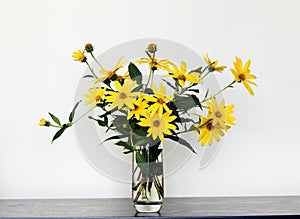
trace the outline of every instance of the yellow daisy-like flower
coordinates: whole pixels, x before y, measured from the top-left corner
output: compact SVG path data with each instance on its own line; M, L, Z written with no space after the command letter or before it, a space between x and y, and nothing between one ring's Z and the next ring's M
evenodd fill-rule
M166 88L162 85L164 84L160 83L160 91L158 91L158 90L154 84L152 85L152 89L154 93L154 96L146 95L143 98L150 102L154 102L152 103L148 110L151 114L153 116L157 111L161 116L163 113L163 109L165 109L165 111L170 111L170 110L166 104L167 103L171 101L174 97L175 96L166 96Z
M105 101L113 103L109 106L112 108L118 107L118 109L122 109L123 106L125 106L131 109L134 108L134 104L133 104L136 99L136 97L141 93L139 92L131 92L134 88L136 84L136 81L126 81L122 86L119 81L114 81L115 89L116 87L117 91L107 91L106 93L111 96L107 96Z
M153 60L150 58L142 58L135 62L137 64L149 64L149 68L153 70L160 69L164 69L168 67L171 63L170 61L166 60L157 60L155 56Z
M214 140L218 142L220 141L220 137L223 136L224 136L224 134L223 130L219 124L213 125L213 119L202 117L201 118L201 124L197 124L193 125L200 131L200 134L198 138L198 142L201 142L201 146L205 146L207 144L211 146Z
M225 106L225 100L223 99L219 106L217 101L214 97L211 99L211 103L210 101L206 101L206 103L208 107L208 118L211 118L212 120L212 125L214 125L214 126L218 124L220 125L220 127L227 130L227 124L234 125L236 124L234 123L235 119L236 118L231 115L233 113L234 109L234 105Z
M85 101L85 105L93 104L93 106L91 107L95 108L97 104L101 102L103 99L106 89L107 88L98 87L97 89L95 86L91 89L89 89L89 93L88 94L84 94L84 97L87 98L86 103Z
M169 75L167 76L174 78L178 80L178 83L182 86L180 87L184 87L186 81L199 84L203 84L202 83L200 79L200 73L196 72L191 72L187 73L187 69L186 64L184 61L182 61L179 69L175 64L171 64L172 68L168 67L166 69L169 73Z
M233 74L235 77L234 79L236 82L243 83L243 84L251 95L253 96L254 94L253 90L249 84L251 84L257 86L256 83L250 80L256 79L256 76L252 74L250 74L250 70L249 67L251 63L251 60L248 60L244 66L243 68L243 63L241 59L237 57L236 56L236 60L234 63L233 61L234 69L230 69Z
M170 123L176 119L176 116L170 116L171 112L172 111L168 111L161 115L156 113L152 116L149 114L146 115L146 118L141 118L141 120L138 124L141 126L145 127L149 127L147 136L148 137L152 135L152 137L154 140L158 137L163 143L164 141L164 134L170 135L173 133L169 130L173 130L177 127L173 124Z
M207 53L204 55L204 59L205 61L210 67L209 66L210 71L214 71L221 72L228 66L217 66L218 62L218 60L216 60L212 62L209 57Z
M104 75L102 76L104 77L101 77L96 80L95 79L95 83L102 82L113 77L117 71L117 70L121 68L125 65L127 61L123 60L124 56L120 57L115 66L110 70L102 69L100 70L100 74Z
M50 124L50 122L43 118L41 118L40 121L39 125L42 126L49 126Z
M118 75L116 79L117 80L119 81L124 80L130 80L131 79L129 74L128 71L126 72L122 75Z
M82 51L78 50L77 52L73 52L72 58L73 56L74 60L75 61L85 62L87 58L86 57Z
M141 97L139 98L133 102L134 108L130 109L130 111L127 117L127 119L128 119L132 118L133 114L137 120L140 120L140 116L144 116L149 113L148 112L147 109L149 106L146 100L145 101L143 97Z

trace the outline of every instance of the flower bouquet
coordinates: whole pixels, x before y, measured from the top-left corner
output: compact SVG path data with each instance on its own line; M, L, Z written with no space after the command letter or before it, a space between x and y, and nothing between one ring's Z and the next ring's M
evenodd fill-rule
M137 212L156 212L160 210L163 201L164 193L163 168L163 142L167 139L175 142L185 147L195 154L194 148L188 140L183 137L184 133L195 133L200 146L212 145L214 141L219 142L222 136L235 124L234 109L234 105L226 105L224 100L217 101L217 96L224 91L232 87L237 83L243 84L251 95L255 95L250 85L256 85L253 81L257 77L250 72L250 59L244 64L237 56L230 71L233 75L233 80L226 86L215 93L210 95L209 89L203 90L205 78L214 73L222 73L227 67L218 65L218 60L211 61L207 53L203 56L207 66L200 66L193 70L189 70L185 61L181 61L179 65L167 59L159 59L159 50L156 44L150 43L145 50L145 57L136 60L126 61L124 57L120 57L114 67L107 70L93 54L94 49L91 44L86 44L84 50L79 50L73 53L74 60L86 64L91 73L83 77L92 79L90 88L84 96L85 100L85 105L90 106L87 112L75 119L76 109L81 101L77 102L69 116L68 122L62 123L58 117L49 112L52 121L42 118L39 125L58 129L53 137L52 142L58 138L69 128L96 109L100 112L97 116L87 116L111 135L99 144L111 141L117 146L123 148L124 154L132 154L132 196ZM89 62L89 58L100 67L100 71L95 72ZM162 75L159 83L155 83L154 76L158 74Z

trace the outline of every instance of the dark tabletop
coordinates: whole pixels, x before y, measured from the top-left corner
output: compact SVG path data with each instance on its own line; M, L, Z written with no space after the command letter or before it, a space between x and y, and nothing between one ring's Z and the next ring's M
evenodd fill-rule
M212 197L190 198L166 198L159 214L136 214L131 199L124 198L116 199L25 199L0 199L0 218L109 218L124 217L128 218L138 216L144 217L187 218L277 218L300 218L300 196L277 196L275 197Z

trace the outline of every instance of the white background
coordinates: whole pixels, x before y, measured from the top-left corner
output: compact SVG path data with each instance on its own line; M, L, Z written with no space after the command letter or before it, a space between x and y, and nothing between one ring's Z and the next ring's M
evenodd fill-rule
M220 196L273 195L300 195L300 156L299 129L300 115L299 111L300 75L299 69L300 33L300 1L294 0L226 0L186 0L182 1L168 0L97 0L46 0L6 1L2 0L0 10L0 64L1 77L0 82L1 108L0 119L0 198L79 198L130 197L130 185L118 183L103 176L90 166L80 152L72 130L68 132L54 144L50 143L54 131L38 126L40 117L46 117L48 110L65 118L72 107L75 89L86 66L72 61L71 55L73 51L80 49L87 43L93 43L98 54L120 43L135 39L149 37L169 39L184 44L200 54L209 53L212 58L218 58L221 63L230 66L236 55L245 60L252 59L251 71L258 77L254 98L250 96L242 85L224 94L228 103L235 103L236 124L223 140L223 144L213 162L203 170L199 170L199 161L195 156L165 182L167 196ZM219 77L220 83L226 83L232 80L232 74L228 71Z

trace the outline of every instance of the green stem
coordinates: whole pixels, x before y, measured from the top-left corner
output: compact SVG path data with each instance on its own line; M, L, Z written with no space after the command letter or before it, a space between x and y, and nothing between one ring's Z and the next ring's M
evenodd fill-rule
M90 109L86 112L83 114L73 122L71 123L74 124L84 117L94 109L95 108L92 108Z
M95 58L93 53L91 51L90 53L92 57L99 66L103 69L105 69L96 58Z
M203 80L210 72L209 70L202 78L201 76L201 80Z
M212 63L209 65L208 65L204 68L202 73L204 73L208 68L208 72L202 77L201 78L202 81L209 73L214 72L210 70L209 67L210 67L216 62L214 62Z
M93 70L87 61L86 62L86 63L94 77L96 80L98 78L95 74Z
M227 89L228 88L232 86L236 81L231 82L229 85L228 85L213 95L209 98L207 98L201 101L201 103L202 103L208 100L213 99L211 98L216 96Z
M154 62L155 54L154 52L153 55L151 59L151 64L150 73L146 84L145 88L145 90L148 86L151 79L151 86L152 88L153 80L154 70L153 69L154 65L153 67Z
M50 124L49 126L57 128L61 128L61 126L54 125Z
M182 88L182 90L176 95L181 95L182 94L190 88L194 86L193 82L192 84L191 84L186 87Z

